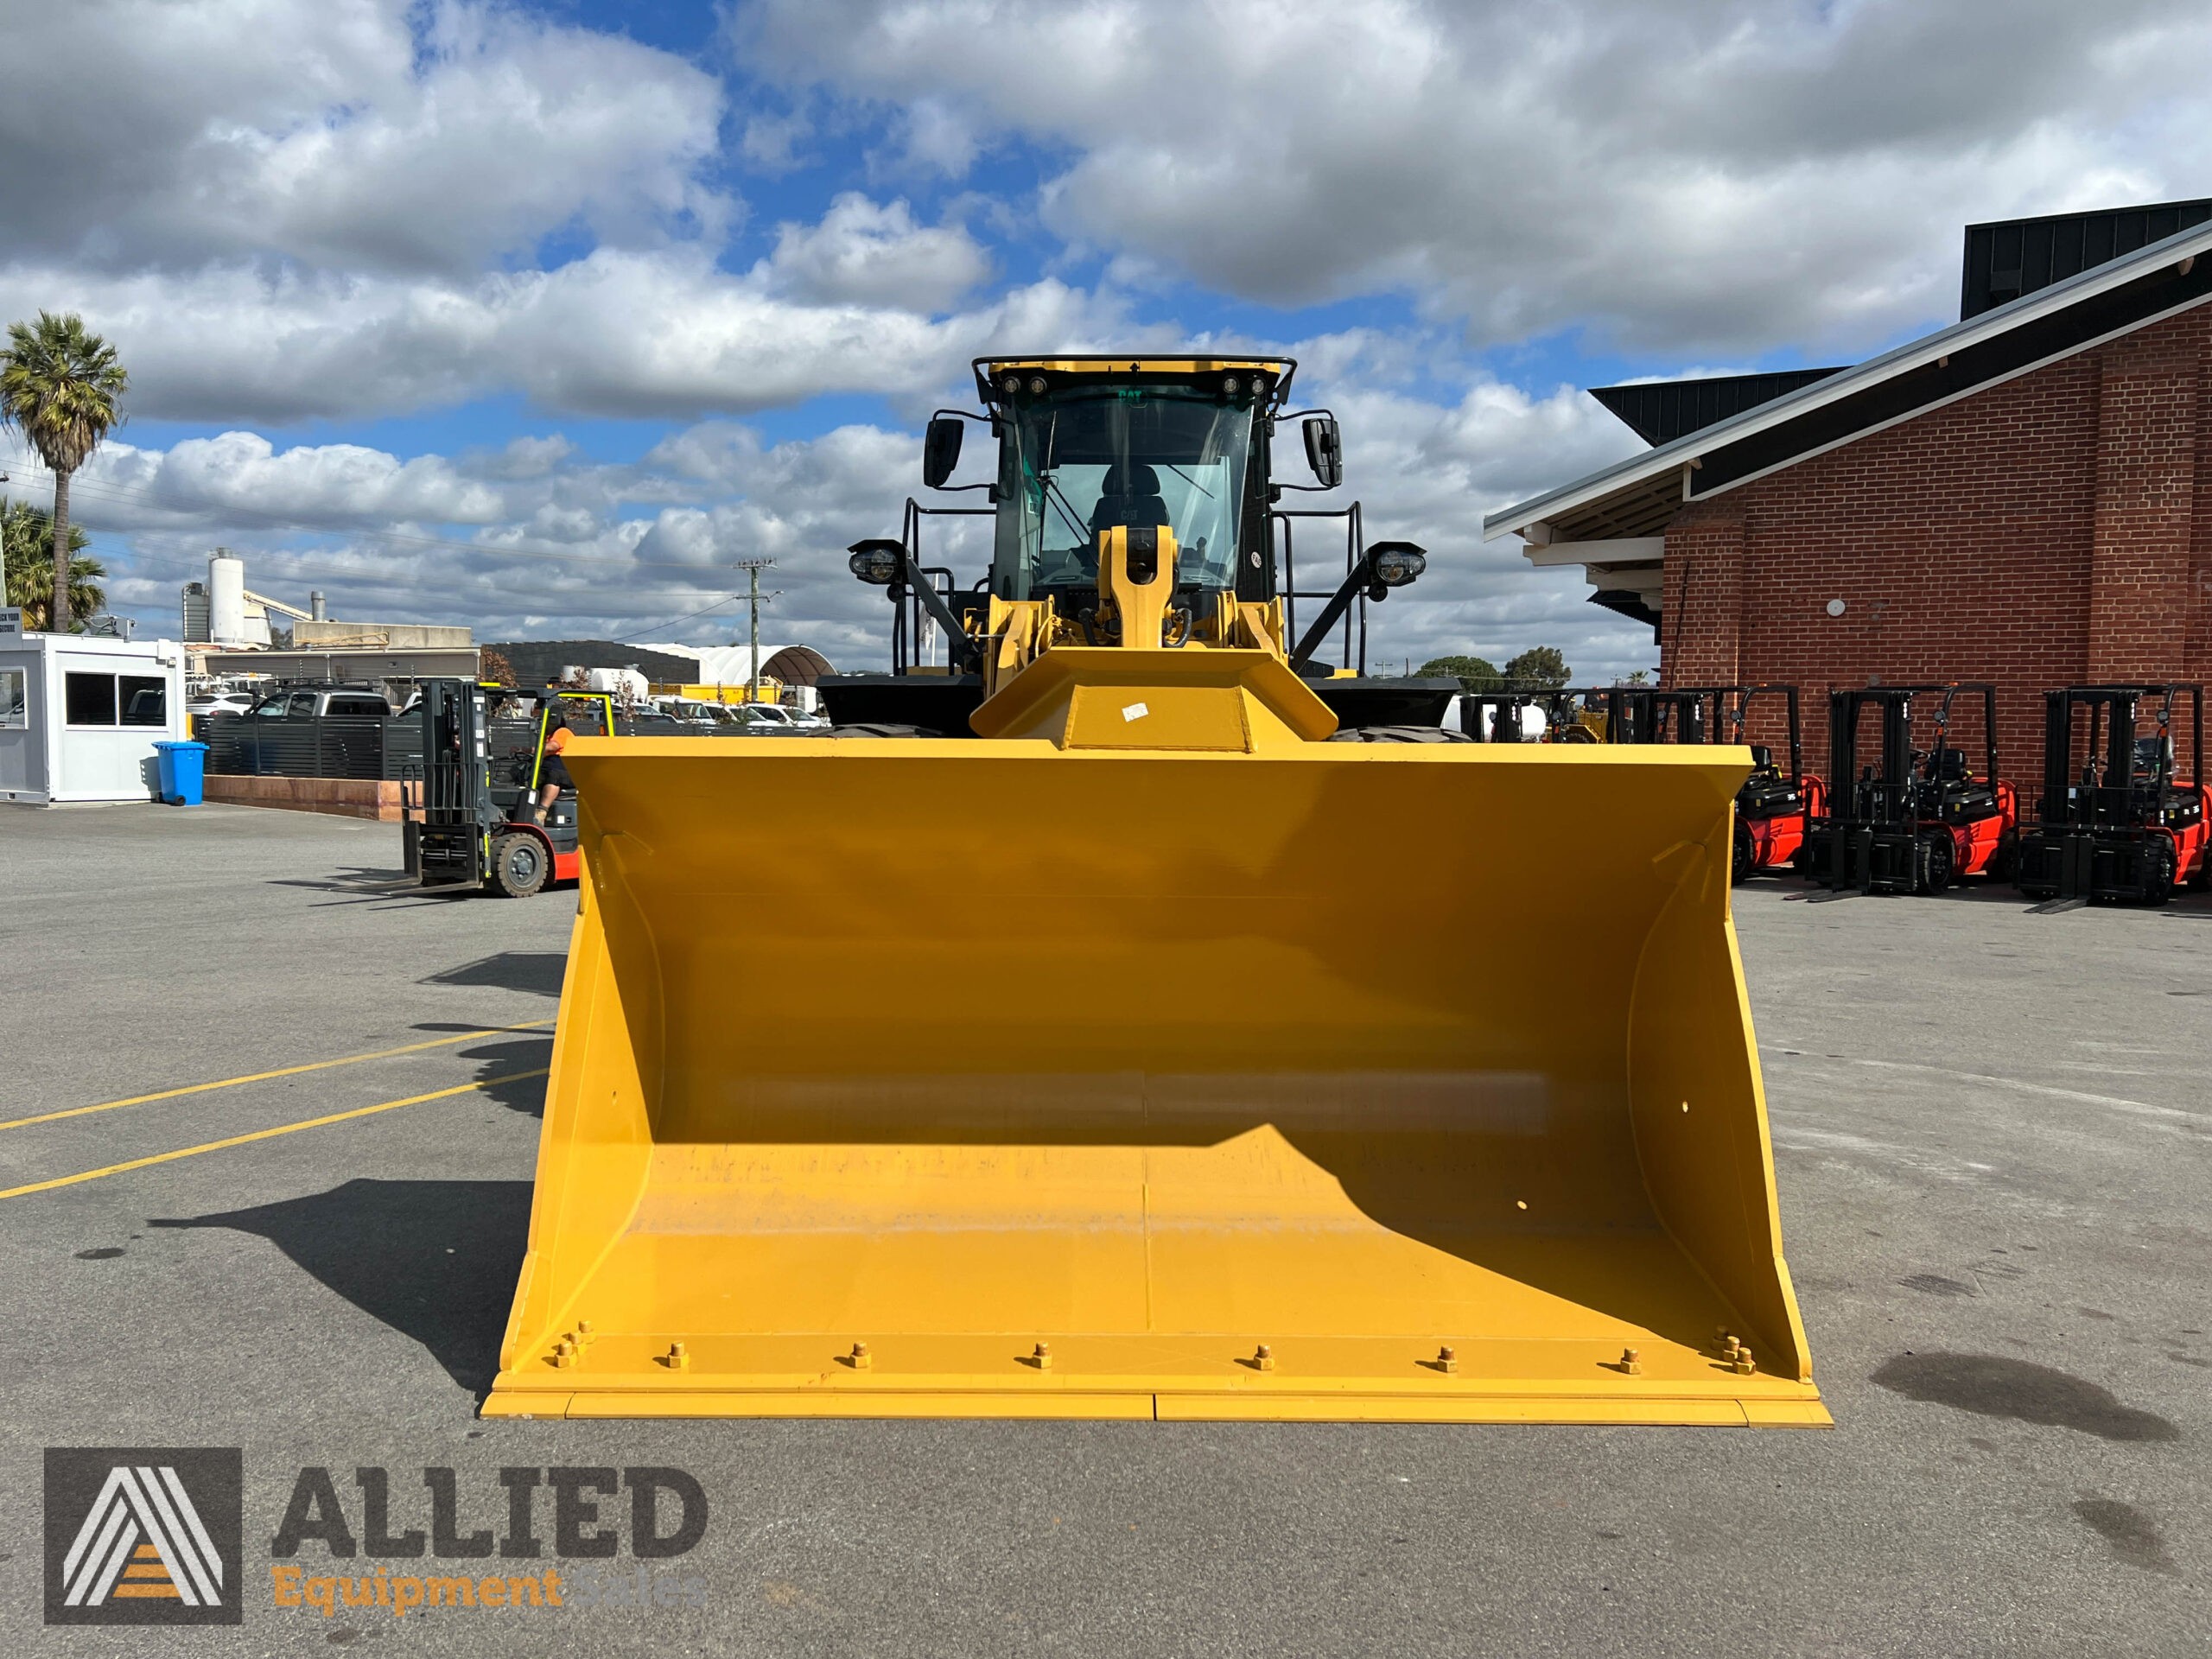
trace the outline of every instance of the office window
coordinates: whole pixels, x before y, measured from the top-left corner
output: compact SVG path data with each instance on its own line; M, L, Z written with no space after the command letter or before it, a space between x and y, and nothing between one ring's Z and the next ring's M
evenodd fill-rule
M165 728L168 722L166 709L167 681L162 677L122 676L118 683L121 723L125 726Z
M117 723L116 677L111 674L71 671L65 675L65 717L68 726L114 727Z
M27 690L28 671L21 668L0 668L0 729L22 729L28 727Z

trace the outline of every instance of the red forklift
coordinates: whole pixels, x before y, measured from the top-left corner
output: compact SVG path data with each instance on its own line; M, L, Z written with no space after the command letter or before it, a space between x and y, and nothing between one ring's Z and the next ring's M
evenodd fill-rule
M1811 824L1826 811L1827 785L1821 778L1807 773L1803 765L1798 687L1788 684L1719 688L1715 740L1746 744L1748 715L1755 699L1780 697L1785 704L1789 762L1786 772L1777 765L1771 745L1748 744L1754 766L1736 798L1732 880L1739 883L1751 874L1789 866L1803 874L1809 864Z
M1840 898L1853 893L1937 893L1965 876L2011 877L2018 852L2017 792L1999 777L1995 739L1995 690L1986 683L1872 687L1833 693L1830 709L1832 791L1824 811L1812 817L1806 874L1827 890L1821 898ZM1979 772L1949 741L1952 706L1962 693L1981 701L1985 759ZM1914 702L1936 698L1932 747L1923 751L1912 747ZM1878 718L1878 759L1860 764L1862 715L1871 712Z
M2203 696L2201 684L2079 685L2047 692L2044 791L2037 823L2022 835L2017 885L2024 894L2050 902L2046 908L2071 908L2092 900L2163 906L2182 884L2204 885L2212 871L2207 844L2212 830L2203 778ZM2178 700L2186 699L2193 728L2190 781L2178 779L2172 728ZM2085 745L2075 747L2076 725L2084 728ZM2139 731L2145 720L2155 725L2153 733Z

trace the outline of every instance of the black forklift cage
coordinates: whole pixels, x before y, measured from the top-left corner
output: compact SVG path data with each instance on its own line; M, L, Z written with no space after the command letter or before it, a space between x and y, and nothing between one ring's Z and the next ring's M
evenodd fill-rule
M1572 690L1560 695L1582 700L1585 708L1601 704L1606 719L1605 741L1610 744L1637 744L1669 742L1700 744L1717 741L1723 694L1739 688L1684 688L1618 684Z
M1916 823L1920 783L1913 767L1910 703L1913 697L1939 694L1934 745L1928 752L1932 766L1938 766L1947 746L1952 705L1961 693L1979 694L1982 699L1986 778L1993 787L1999 776L1996 741L1996 690L1991 683L1973 682L1859 688L1832 693L1830 706L1830 819L1899 828ZM1859 713L1869 705L1879 708L1882 717L1879 766L1859 766ZM1848 811L1834 810L1837 804L1848 804Z
M2203 783L2203 690L2200 683L2081 685L2047 691L2044 795L2038 807L2038 823L2046 829L2100 830L2134 829L2149 821L2145 810L2161 823L2176 804L2177 760L2171 752L2176 699L2185 694L2191 715L2191 785ZM2141 703L2157 698L2157 755L2148 792L2135 779L2135 744ZM2088 711L2083 764L2077 773L2074 765L2074 712L2079 708Z
M1521 735L1519 712L1532 706L1544 709L1548 728L1562 731L1574 726L1573 703L1576 693L1569 690L1502 690L1462 693L1460 702L1461 731L1476 741L1514 744L1528 741ZM1484 732L1484 715L1491 715L1488 736ZM1595 741L1586 728L1583 738L1563 741Z
M1723 699L1719 714L1730 734L1726 741L1750 747L1746 735L1748 715L1754 699L1778 693L1785 702L1789 753L1788 779L1795 786L1804 778L1799 689L1796 684L1772 683L1757 685L1719 688Z

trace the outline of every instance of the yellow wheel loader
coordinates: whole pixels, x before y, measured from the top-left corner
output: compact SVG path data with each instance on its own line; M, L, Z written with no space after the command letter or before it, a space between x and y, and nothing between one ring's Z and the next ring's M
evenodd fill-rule
M931 420L924 480L946 486L969 420L996 436L988 567L971 586L924 562L917 506L901 538L858 543L851 568L894 600L894 673L826 683L832 733L756 744L586 737L571 743L586 872L556 1039L528 1249L486 1414L509 1416L948 1416L1825 1425L1782 1249L1761 1083L1730 912L1731 803L1751 764L1742 747L1477 745L1433 723L1454 687L1369 678L1356 660L1366 607L1421 573L1421 549L1363 540L1351 509L1344 579L1299 628L1289 510L1273 463L1294 365L1277 359L1060 358L978 362L979 410ZM726 988L765 962L809 992L769 1014L733 1005ZM1337 423L1324 411L1300 423L1317 488L1339 482Z

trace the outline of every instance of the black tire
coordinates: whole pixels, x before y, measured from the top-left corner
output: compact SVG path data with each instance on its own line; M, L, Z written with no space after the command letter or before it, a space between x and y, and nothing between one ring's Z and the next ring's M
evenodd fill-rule
M1994 881L2016 885L2020 862L2018 838L2017 833L2007 831L2001 836L1996 852L1988 868L1988 873Z
M550 877L552 864L543 841L528 833L509 832L493 837L490 849L491 868L486 880L486 889L497 896L510 898L530 897L543 889Z
M2144 887L2144 902L2150 906L2164 906L2173 897L2176 887L2176 859L2172 844L2163 836L2152 836L2143 854Z
M1440 727L1405 726L1376 726L1338 730L1329 741L1339 742L1394 743L1465 743L1476 741L1465 734Z
M819 734L833 738L939 738L944 734L935 730L908 725L887 723L855 723L834 726L826 732Z
M1923 836L1920 847L1919 888L1922 892L1931 894L1942 893L1951 886L1955 872L1955 846L1948 830L1939 830Z
M1734 827L1731 874L1732 885L1740 885L1755 869L1756 853L1752 834L1747 823L1738 818Z

